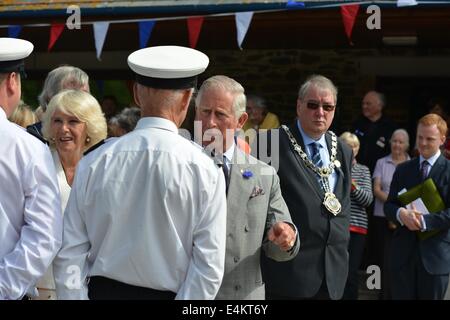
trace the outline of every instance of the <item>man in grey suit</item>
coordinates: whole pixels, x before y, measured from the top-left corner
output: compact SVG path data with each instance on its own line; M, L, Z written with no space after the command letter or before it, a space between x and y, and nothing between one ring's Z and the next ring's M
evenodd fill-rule
M299 250L300 242L295 225L293 224L287 207L281 195L279 179L274 169L252 157L240 148L235 137L235 131L243 126L249 115L245 114L246 100L243 87L237 81L225 76L214 76L203 82L196 99L196 120L201 121L203 145L209 150L214 149L215 159L218 159L223 169L227 185L227 234L224 278L216 299L231 299L235 300L250 299L265 299L265 289L261 274L260 263L261 247L267 256L276 261L286 261L294 258Z

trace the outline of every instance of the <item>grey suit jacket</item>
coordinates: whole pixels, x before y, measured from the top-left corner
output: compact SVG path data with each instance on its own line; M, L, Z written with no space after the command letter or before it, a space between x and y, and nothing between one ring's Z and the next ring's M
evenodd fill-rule
M227 201L227 236L224 278L216 299L231 299L235 300L252 299L265 299L265 288L262 279L260 264L261 248L265 251L265 255L277 261L285 261L295 258L300 246L300 240L297 232L297 239L293 249L288 252L283 251L267 239L267 231L278 221L292 222L287 206L281 195L278 175L273 168L251 156L246 155L237 146L232 161ZM252 176L247 178L243 176L251 171Z

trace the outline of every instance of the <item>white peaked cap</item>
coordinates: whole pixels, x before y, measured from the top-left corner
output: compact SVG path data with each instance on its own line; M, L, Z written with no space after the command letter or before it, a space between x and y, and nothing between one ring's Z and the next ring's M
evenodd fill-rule
M33 50L34 47L32 43L26 40L13 38L0 38L0 73L9 72L23 71L24 62L23 59L29 56Z
M203 53L197 50L185 47L177 46L157 46L138 50L132 53L128 57L128 64L131 69L136 75L136 81L143 85L156 88L167 89L181 89L192 88L196 86L197 75L205 71L209 63L209 58Z

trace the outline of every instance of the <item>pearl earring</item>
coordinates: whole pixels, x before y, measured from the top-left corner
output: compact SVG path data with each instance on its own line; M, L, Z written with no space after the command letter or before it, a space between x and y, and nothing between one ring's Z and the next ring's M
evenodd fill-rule
M86 143L89 143L91 141L90 137L87 137L86 139Z

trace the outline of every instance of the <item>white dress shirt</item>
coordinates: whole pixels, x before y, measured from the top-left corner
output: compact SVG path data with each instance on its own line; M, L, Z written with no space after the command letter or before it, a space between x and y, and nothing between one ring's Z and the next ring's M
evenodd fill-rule
M70 185L68 184L66 176L59 157L58 152L54 149L52 149L51 152L56 171L57 179L61 197L61 208L63 213L67 204L71 189ZM52 263L48 269L44 276L37 282L37 287L41 289L55 290L55 286L52 267Z
M320 144L319 152L323 165L323 167L327 167L330 163L330 156L325 136L324 133L318 141L313 139L305 133L300 124L299 120L297 120L297 126L303 139L305 147L305 152L311 160L311 149L310 144L314 142ZM334 192L336 186L337 180L337 174L335 169L333 169L332 174L328 176L329 185L333 192ZM317 179L320 180L320 177L317 176Z
M179 135L176 127L172 122L162 118L149 117L140 119L134 131L90 153L79 162L70 197L65 213L63 246L53 263L58 299L87 299L86 276L101 276L132 285L176 293L176 299L214 299L220 287L224 270L226 234L226 207L225 184L222 172L200 148Z
M56 253L60 247L62 235L62 219L60 199L53 162L47 146L18 126L8 121L4 111L0 106L0 182L0 237L1 241L0 250L0 299L20 299L27 293L34 296L37 292L34 286L37 280L44 274Z

